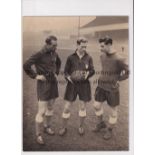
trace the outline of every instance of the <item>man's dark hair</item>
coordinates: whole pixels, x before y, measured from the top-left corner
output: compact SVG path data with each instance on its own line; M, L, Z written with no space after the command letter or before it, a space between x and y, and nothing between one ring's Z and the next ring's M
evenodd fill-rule
M111 46L113 42L112 38L108 37L110 36L106 36L104 37L99 39L99 43L100 43L104 42L105 44L106 45L111 44Z
M77 45L80 45L82 43L87 43L88 42L86 38L83 37L79 37L81 38L78 38L77 43Z
M45 44L51 45L51 41L53 40L57 41L57 38L54 36L52 35L48 37L49 38L46 38L45 42L47 43Z

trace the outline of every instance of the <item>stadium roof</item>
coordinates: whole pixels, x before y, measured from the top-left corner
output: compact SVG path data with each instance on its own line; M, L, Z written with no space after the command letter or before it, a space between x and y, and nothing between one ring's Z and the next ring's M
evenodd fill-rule
M80 28L86 28L98 26L105 25L110 25L120 23L128 23L128 17L126 16L102 16L100 17L96 17L95 19L83 26Z

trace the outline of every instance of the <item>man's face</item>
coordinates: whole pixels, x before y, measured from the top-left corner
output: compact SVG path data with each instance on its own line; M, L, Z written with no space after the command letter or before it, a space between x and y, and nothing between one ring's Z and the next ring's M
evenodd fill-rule
M103 52L107 54L110 52L110 48L111 44L106 45L104 42L101 42L100 44L100 48L101 52Z
M78 48L77 46L79 52L82 54L82 53L86 52L87 44L88 43L83 43L82 41L79 46L78 44Z
M48 45L48 47L51 51L55 51L57 48L57 41L56 40L52 40L50 45Z

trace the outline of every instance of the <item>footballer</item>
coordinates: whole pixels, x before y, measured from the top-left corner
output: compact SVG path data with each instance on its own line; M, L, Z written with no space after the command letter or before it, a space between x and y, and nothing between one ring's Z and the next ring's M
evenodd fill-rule
M44 141L42 135L42 129L44 125L44 132L50 135L54 135L54 131L51 127L51 118L53 114L53 108L55 100L58 96L57 76L59 73L60 68L61 64L61 60L56 52L57 44L57 38L54 36L49 36L45 41L45 45L40 51L33 55L25 62L24 67L25 72L33 79L37 79L37 86L38 106L38 111L35 118L36 126L36 134L37 138L36 139L39 144L44 144ZM36 71L32 69L32 65L34 65L36 70Z
M84 133L84 122L86 115L86 103L90 101L91 99L91 89L90 85L89 78L93 76L95 72L94 69L92 57L86 52L87 44L88 41L84 37L80 37L77 41L77 48L73 54L68 57L65 67L64 71L65 77L68 82L66 87L64 99L65 101L64 109L62 115L63 124L61 130L60 128L59 135L61 136L65 135L67 132L67 124L68 120L70 117L70 109L72 104L76 99L78 95L80 100L79 105L79 117L80 121L78 131L80 135L83 135Z
M100 57L101 63L101 69L102 67L101 73L98 80L98 85L95 91L95 98L94 107L98 122L94 129L94 132L98 132L102 129L104 128L104 133L103 138L107 140L111 138L112 136L112 132L117 123L118 115L118 106L120 103L119 84L120 81L125 80L128 78L129 74L128 66L125 62L125 59L121 58L118 54L117 52L112 49L113 39L108 36L99 39L100 48L102 53ZM109 116L108 123L106 124L103 118L104 107L103 104L104 101L106 101L110 108L110 112Z

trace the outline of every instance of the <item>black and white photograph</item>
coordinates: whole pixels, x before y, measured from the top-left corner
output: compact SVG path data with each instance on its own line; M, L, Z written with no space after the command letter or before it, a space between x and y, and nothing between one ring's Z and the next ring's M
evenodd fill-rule
M23 19L23 151L129 151L129 86L130 67L129 60L129 16L24 16Z
M30 155L62 154L99 155L138 155L155 154L154 143L155 132L154 117L154 68L154 50L152 49L154 44L154 19L153 15L154 9L153 1L145 1L123 0L35 0L7 1L1 1L1 61L1 74L0 78L1 84L1 110L0 115L1 127L0 138L1 154Z

